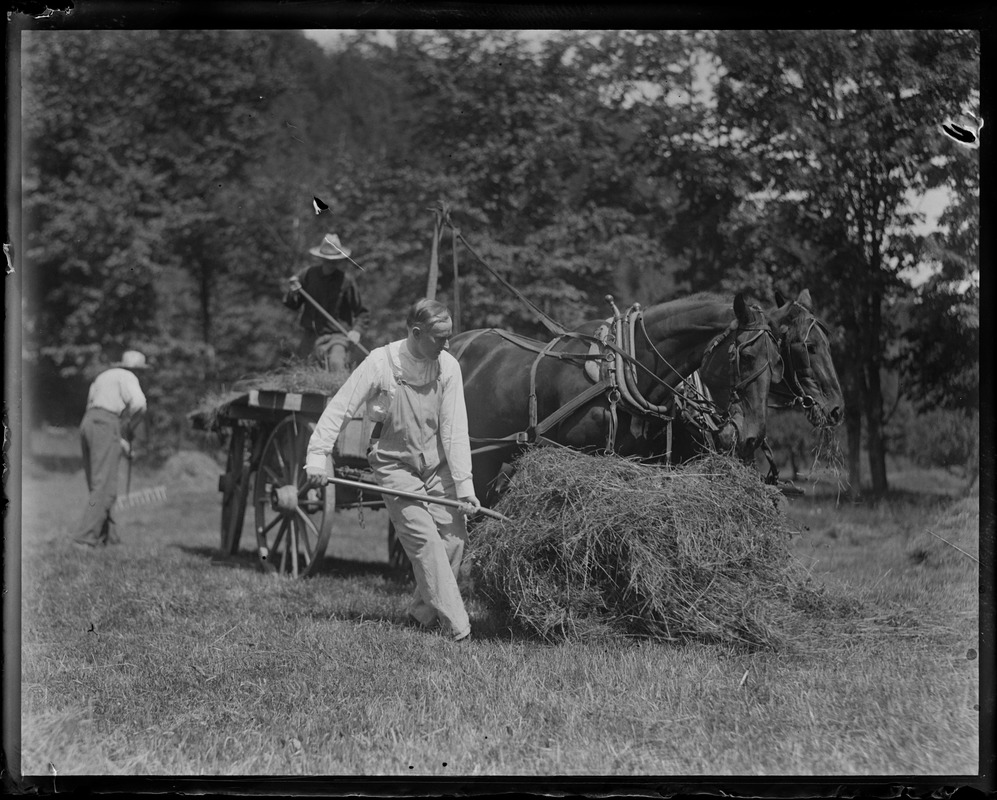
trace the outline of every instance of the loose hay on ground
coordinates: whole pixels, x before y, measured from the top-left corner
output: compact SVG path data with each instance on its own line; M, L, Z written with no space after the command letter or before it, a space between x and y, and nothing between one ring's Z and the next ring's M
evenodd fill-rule
M529 450L517 461L517 472L496 510L512 518L511 524L490 519L475 530L469 547L475 589L488 604L524 628L549 641L603 637L637 637L671 641L698 640L775 647L784 643L777 622L799 609L820 606L820 592L812 588L809 572L789 554L790 529L779 490L763 483L758 473L725 456L712 455L680 468L653 466L613 456L594 456L560 448L540 447Z
M916 532L907 545L906 553L911 562L931 568L954 566L975 572L979 569L980 558L979 549L979 496L961 497L949 503L926 519L923 529Z

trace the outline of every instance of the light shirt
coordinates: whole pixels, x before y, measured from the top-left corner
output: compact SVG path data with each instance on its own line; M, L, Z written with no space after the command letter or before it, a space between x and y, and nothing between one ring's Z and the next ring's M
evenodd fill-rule
M122 368L111 368L98 375L89 388L87 404L87 408L100 408L121 416L126 411L133 415L145 409L147 402L136 375L129 370Z
M377 444L379 457L400 460L418 473L444 462L449 466L458 497L469 497L474 495L467 418L460 366L456 359L444 350L437 359L418 359L410 352L406 340L399 340L372 351L330 401L323 412L309 441L305 465L309 469L323 471L345 421L356 416L359 409L385 391L392 395L391 405ZM363 413L369 418L370 404Z

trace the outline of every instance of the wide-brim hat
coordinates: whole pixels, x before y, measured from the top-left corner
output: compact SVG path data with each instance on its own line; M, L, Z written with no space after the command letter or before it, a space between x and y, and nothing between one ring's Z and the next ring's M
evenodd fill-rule
M316 257L331 260L336 260L346 258L350 255L350 250L342 247L339 237L335 234L327 234L319 246L310 249L309 253Z
M128 350L123 353L121 360L111 366L134 370L143 370L148 368L145 355L140 352L133 350Z

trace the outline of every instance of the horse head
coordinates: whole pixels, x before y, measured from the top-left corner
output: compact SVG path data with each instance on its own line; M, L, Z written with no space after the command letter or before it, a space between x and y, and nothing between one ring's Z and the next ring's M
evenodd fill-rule
M733 451L744 461L750 460L764 439L770 387L784 379L784 365L778 342L777 330L759 306L749 304L740 292L734 299L734 319L725 331L715 338L704 354L700 371L706 383L717 388L713 392L714 400L722 414L723 426L715 438L722 449Z
M795 300L788 301L776 291L777 307L768 314L778 330L785 370L784 380L773 382L771 399L773 406L791 408L800 405L814 427L837 426L843 419L844 402L837 374L832 359L827 328L814 315L809 290L803 289Z

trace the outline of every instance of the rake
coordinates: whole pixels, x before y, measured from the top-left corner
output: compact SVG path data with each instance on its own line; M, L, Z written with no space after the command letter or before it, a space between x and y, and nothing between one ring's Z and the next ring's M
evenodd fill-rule
M114 509L125 509L139 506L163 503L167 501L166 486L158 486L132 492L130 492L132 456L127 457L128 464L126 490L125 495L118 497L114 505Z
M164 503L167 501L166 486L159 486L137 491L118 498L115 504L115 509L121 509L132 508L137 506Z

